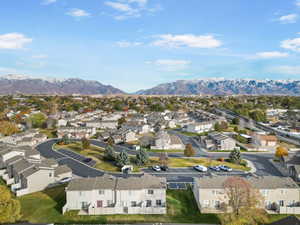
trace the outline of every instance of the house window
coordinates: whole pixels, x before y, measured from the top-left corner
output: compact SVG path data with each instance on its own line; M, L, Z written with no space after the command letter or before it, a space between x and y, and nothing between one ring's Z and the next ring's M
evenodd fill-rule
M99 190L99 195L104 195L105 191L103 190Z
M154 194L154 190L148 190L148 193L149 195L153 195Z
M49 177L52 177L52 173L49 173Z
M208 201L210 200L204 200L203 203L204 207L208 207L210 202Z
M111 200L107 200L107 206L110 207L113 205L113 201Z
M83 194L80 190L79 195L80 196L84 195Z
M132 201L131 203L131 207L137 207L137 202L136 201Z
M267 196L268 194L268 190L262 190L261 193L263 196Z
M282 200L279 201L279 206L284 206L284 201Z
M156 206L161 206L162 205L162 201L160 200L156 200Z
M152 201L151 200L147 200L146 203L146 207L151 207L152 203Z

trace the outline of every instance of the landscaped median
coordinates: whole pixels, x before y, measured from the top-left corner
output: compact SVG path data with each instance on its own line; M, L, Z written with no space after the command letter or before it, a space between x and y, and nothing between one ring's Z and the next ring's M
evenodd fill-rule
M112 161L107 160L104 156L105 149L99 147L91 144L89 148L83 150L80 142L76 142L66 145L57 145L59 144L54 145L54 149L58 150L59 149L68 149L77 153L91 158L96 161L95 168L111 172L120 172L120 168ZM196 165L211 166L225 165L230 167L236 170L246 171L250 171L249 167L242 165L238 165L233 163L227 162L224 160L213 160L208 158L188 157L177 158L169 157L168 160L168 166L173 168L192 167ZM134 166L134 172L139 172L141 168L150 167L154 165L159 165L160 163L159 157L149 157L149 161L146 165L142 166L137 166L135 162L135 156L131 155L129 156L131 164Z

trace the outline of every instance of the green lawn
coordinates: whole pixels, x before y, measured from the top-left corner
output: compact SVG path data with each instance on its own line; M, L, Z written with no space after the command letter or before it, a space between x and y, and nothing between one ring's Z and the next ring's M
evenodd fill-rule
M122 215L100 216L78 216L76 211L70 212L65 215L61 215L61 210L65 202L64 186L49 189L43 192L39 192L32 194L20 197L22 209L22 220L34 223L113 223L153 223L157 222L164 223L172 223L176 222L181 223L219 223L217 216L213 214L200 214L199 212L191 190L183 191L185 190L167 190L167 215Z
M204 136L208 134L208 132L200 133L189 132L183 131L178 132L180 133L187 136L193 137L200 136Z
M148 152L152 152L161 153L166 152L171 153L175 153L182 152L180 153L184 152L184 150L176 149L170 149L166 150L160 149L147 149Z

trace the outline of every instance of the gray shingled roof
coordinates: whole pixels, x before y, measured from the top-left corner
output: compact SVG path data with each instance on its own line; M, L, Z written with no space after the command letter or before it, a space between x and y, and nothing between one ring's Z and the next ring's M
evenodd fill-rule
M18 173L24 171L24 170L34 166L34 165L30 163L24 159L22 160L21 160L17 162L14 165L13 163L13 167L14 171Z
M266 176L260 176L258 177L245 177L245 178L254 188L261 189L268 189L287 188L299 188L297 184L289 177ZM224 186L224 182L230 177L224 176L217 176L215 177L203 177L195 180L199 187L205 189L211 189L215 188L218 189L222 189Z
M60 166L58 166L55 170L55 176L57 176L65 173L72 172L72 171L68 166L64 165Z
M82 191L102 189L106 189L127 190L134 190L147 188L148 189L159 189L161 188L166 189L166 178L160 178L155 176L147 175L143 175L142 177L138 177L120 178L105 175L101 177L89 178L73 179L69 184L67 188L68 191Z

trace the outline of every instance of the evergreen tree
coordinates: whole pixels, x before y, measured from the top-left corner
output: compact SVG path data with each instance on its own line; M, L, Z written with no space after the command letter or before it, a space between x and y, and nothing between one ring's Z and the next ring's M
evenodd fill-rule
M239 150L238 149L234 149L233 152L232 150L229 156L229 161L236 164L240 164L242 159L241 158L241 154Z
M142 148L143 149L140 149L138 153L136 155L136 162L138 166L141 166L147 164L149 161L149 156L146 150Z
M111 136L109 137L107 142L109 146L113 146L114 145L114 141L112 137Z
M115 151L113 147L109 145L109 147L108 145L105 149L104 157L108 160L113 161L116 159L116 155Z
M62 138L62 143L66 145L70 144L70 141L67 135L64 135Z
M127 153L128 152L122 151L116 158L116 162L119 167L123 167L124 165L128 165L129 163L129 157Z

